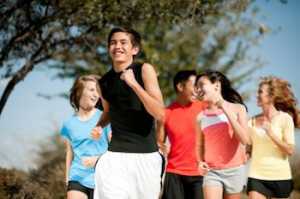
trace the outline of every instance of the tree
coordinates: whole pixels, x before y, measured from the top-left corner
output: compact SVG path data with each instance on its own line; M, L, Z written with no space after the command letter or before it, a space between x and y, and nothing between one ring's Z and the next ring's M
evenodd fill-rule
M50 142L41 144L41 150L39 156L36 163L38 169L34 169L28 172L25 172L14 169L6 169L0 168L0 198L7 199L17 199L21 198L34 199L62 199L66 198L66 187L64 183L65 161L64 149L63 143L59 141L59 135L55 133L55 136L51 137Z
M181 1L177 0L144 1L140 0L125 1L113 0L108 1L100 0L62 0L58 1L44 0L8 0L1 4L0 11L0 66L3 74L1 78L9 79L0 100L0 115L7 100L16 85L22 81L32 70L43 65L58 69L58 78L73 78L78 75L89 73L97 73L101 74L109 68L109 60L105 50L107 31L114 26L130 26L140 31L145 39L144 48L141 59L149 61L155 65L160 75L160 82L167 98L171 96L171 86L170 81L176 71L183 68L195 68L199 71L208 68L215 67L227 73L232 71L246 56L246 52L253 40L259 35L251 17L242 16L252 2L248 0L233 0L229 1L211 0L204 1L196 0ZM245 81L253 70L253 68L232 77L239 82ZM233 53L227 54L232 48L234 42L236 46Z

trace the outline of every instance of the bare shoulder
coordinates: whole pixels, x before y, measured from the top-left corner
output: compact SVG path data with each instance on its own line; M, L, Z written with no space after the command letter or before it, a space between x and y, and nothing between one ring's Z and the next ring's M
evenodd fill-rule
M144 63L142 66L142 77L144 81L145 85L150 84L153 86L153 83L158 84L157 81L158 81L157 76L157 74L154 68L151 64L147 63Z
M238 112L243 112L243 113L247 112L246 106L242 104L234 104L236 105L238 110L240 111Z
M145 64L144 62L142 66L143 68L146 67L152 67L153 69L153 65L150 64L150 63L145 62Z
M156 67L149 63L144 63L142 66L142 71L144 72L148 72L146 73L151 72L156 75L157 73L156 69L154 68Z
M246 112L246 107L245 106L241 104L228 102L228 104L234 112L239 113Z
M155 70L154 66L148 63L144 63L142 66L142 70L143 74L148 73L146 74L153 73L151 74L156 74L156 70Z

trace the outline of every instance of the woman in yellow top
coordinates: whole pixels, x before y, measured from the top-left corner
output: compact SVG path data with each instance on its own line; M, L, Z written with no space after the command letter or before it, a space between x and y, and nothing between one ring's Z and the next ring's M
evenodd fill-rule
M300 123L299 111L296 107L296 100L288 82L279 78L273 77L264 77L259 84L257 99L258 106L262 108L262 113L251 119L249 123L251 131L252 149L252 158L250 166L249 176L247 186L247 191L250 199L281 198L288 198L293 188L292 176L288 158L293 153L295 144L294 135L294 126L299 127Z

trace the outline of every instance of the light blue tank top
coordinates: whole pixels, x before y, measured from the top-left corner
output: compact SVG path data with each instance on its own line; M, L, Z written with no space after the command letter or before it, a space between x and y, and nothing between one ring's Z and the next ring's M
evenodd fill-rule
M77 181L82 185L89 188L93 189L95 185L94 178L95 168L91 168L85 167L82 163L82 158L90 156L98 156L102 154L107 151L108 145L108 135L110 131L110 126L104 128L101 138L98 140L93 140L91 136L91 131L96 125L102 113L98 108L95 113L89 120L83 121L79 120L78 116L74 115L66 121L63 124L61 131L61 136L69 141L72 147L73 153L73 159L69 173L69 181Z

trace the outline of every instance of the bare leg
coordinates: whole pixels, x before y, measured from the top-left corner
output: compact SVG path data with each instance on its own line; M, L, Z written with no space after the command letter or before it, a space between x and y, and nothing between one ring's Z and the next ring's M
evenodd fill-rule
M224 199L240 199L241 197L241 193L237 193L233 194L224 194Z
M204 186L203 188L204 198L207 199L222 199L223 197L223 188L220 186Z
M249 199L267 199L267 197L262 194L255 191L250 191L249 194Z
M88 199L87 195L84 193L80 191L72 190L70 191L68 191L67 194L67 199Z

